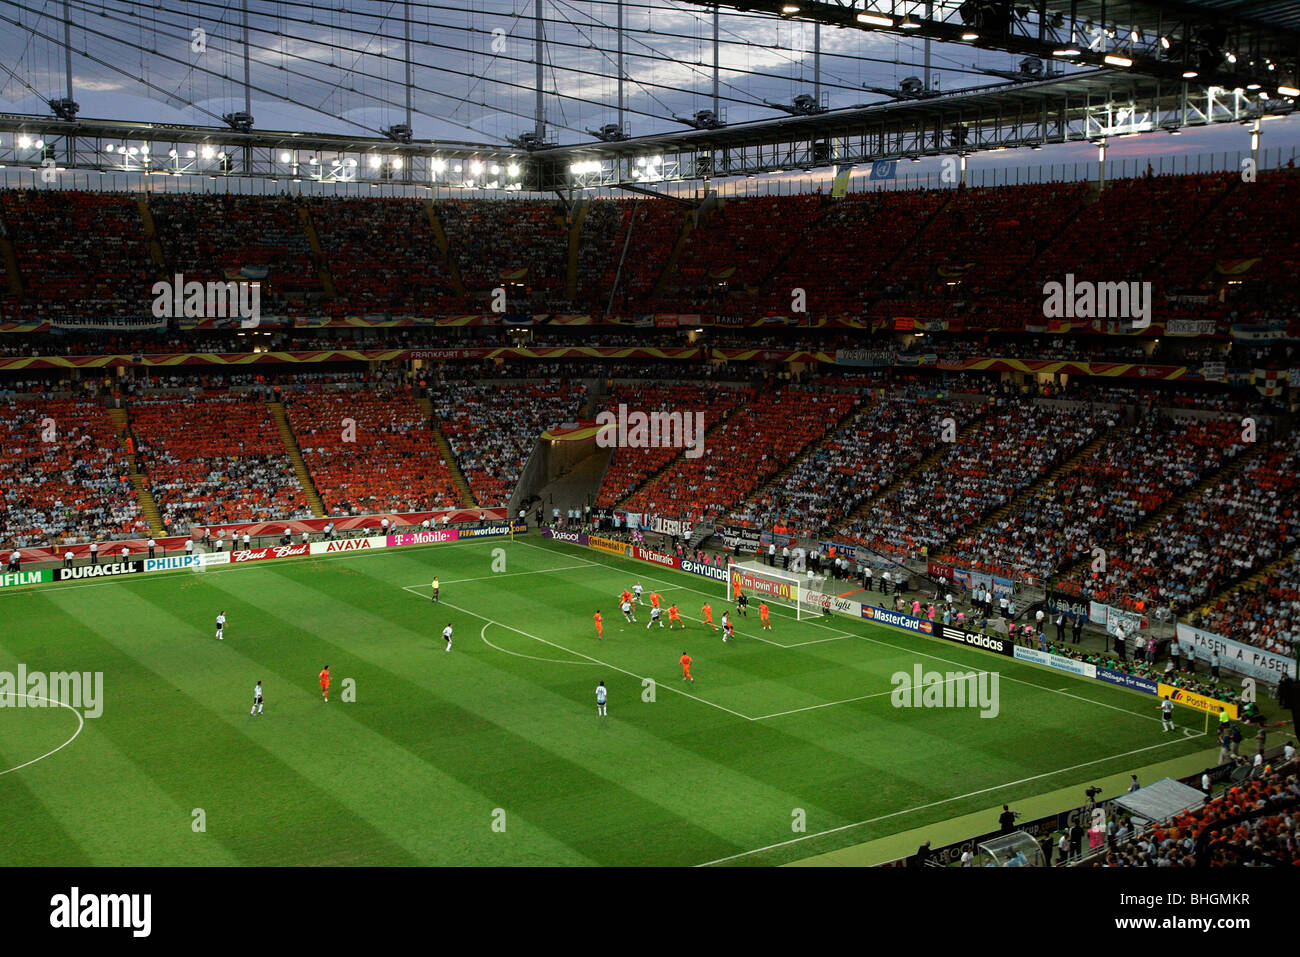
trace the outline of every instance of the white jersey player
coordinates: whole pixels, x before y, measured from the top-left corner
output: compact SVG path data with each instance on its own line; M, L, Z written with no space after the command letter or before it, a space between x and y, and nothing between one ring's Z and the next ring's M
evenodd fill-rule
M250 716L255 715L261 715L263 707L263 691L260 679L256 684L254 691L254 700L252 710L250 710Z
M453 628L450 622L443 630L442 635L447 643L445 650L446 652L450 652L452 645Z
M633 587L633 592L636 604L643 605L644 603L642 599L643 587L638 581Z
M632 622L636 622L636 618L632 613L632 604L628 601L624 601L620 607L625 617L625 621Z
M660 628L663 629L663 623L661 617L661 609L657 606L651 608L650 619L647 625L648 629L658 622Z
M728 612L724 612L722 616L721 622L723 634L723 638L724 644L728 639L728 634L731 628L731 624Z
M598 715L603 716L607 716L606 704L607 700L607 689L602 680L598 685L596 691L596 699L598 711Z
M223 634L226 621L226 617L222 611L216 618L216 632L215 637L219 640L223 640Z

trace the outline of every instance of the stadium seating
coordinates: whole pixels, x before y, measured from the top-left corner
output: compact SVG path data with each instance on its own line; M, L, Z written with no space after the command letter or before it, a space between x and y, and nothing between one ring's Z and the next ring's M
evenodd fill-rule
M1271 652L1289 657L1294 654L1294 642L1300 639L1300 553L1295 553L1277 568L1254 583L1246 583L1219 598L1200 614L1191 616L1191 624L1235 640L1247 642Z
M10 548L138 534L147 531L130 478L127 457L103 405L89 400L67 399L16 400L0 400L0 531L0 545Z
M562 209L555 202L496 200L444 200L436 205L465 286L469 292L486 293L504 283L519 282L531 290L559 295L563 291L567 269L568 229Z
M533 450L539 434L548 428L577 419L585 402L586 390L580 383L572 384L555 378L516 384L490 383L459 386L445 391L435 403L435 414L478 505L501 505L509 501L521 472Z
M395 511L416 511L457 505L450 469L437 448L426 417L410 396L351 389L343 391L306 390L285 395L287 416L317 490L329 514L364 514Z
M131 429L147 479L161 513L165 532L172 534L183 532L189 527L310 516L305 496L289 463L286 452L265 404L248 394L220 393L189 399L178 396L134 400L129 407Z

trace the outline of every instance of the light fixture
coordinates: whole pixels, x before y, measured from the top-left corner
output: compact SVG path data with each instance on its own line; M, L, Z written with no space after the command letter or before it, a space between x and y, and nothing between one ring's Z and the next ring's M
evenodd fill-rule
M403 165L403 160L399 157L394 157L391 161L391 165L394 170L400 170Z
M24 135L19 138L18 143L19 147L23 149L27 149L31 147L32 141L29 136Z
M442 173L446 168L446 161L439 157L433 159L431 162L431 168L434 173Z
M886 27L894 27L894 22L891 17L875 13L859 13L856 17L857 21L865 24Z
M196 151L192 150L187 150L186 155L186 159L194 159L196 156Z
M215 151L213 147L209 145L205 145L200 149L200 154L203 159L211 159L215 156Z
M1104 63L1113 66L1124 68L1130 68L1133 64L1132 59L1120 55L1112 54L1108 54L1103 57Z
M1182 73L1182 79L1190 79L1198 77L1198 72L1194 70L1187 70Z
M1171 44L1169 38L1166 36L1161 36L1159 41L1162 48L1166 50L1170 48Z
M474 160L476 161L471 162L470 171L474 176L477 176L483 172L484 164L480 161Z
M1175 127L1169 130L1170 136L1178 136L1182 134L1181 128Z
M515 164L511 163L507 168L507 174L512 178L516 178L519 174L519 167Z
M973 41L979 39L979 34L972 31L968 31L961 34L961 39L964 41Z
M289 163L291 160L291 154L288 152L281 152L279 156L280 163Z
M175 158L179 155L176 149L173 148L168 150L168 156L171 158Z
M792 4L786 4L781 7L781 12L786 15L799 13L800 9L799 6Z
M1290 98L1300 97L1300 90L1292 86L1279 86L1276 91L1281 95Z
M381 163L381 158L376 154L370 154L367 159L368 166L372 169L376 169L380 167Z
M1252 91L1259 90L1262 86L1258 83L1252 83L1247 84L1246 89Z
M111 144L106 144L104 148L105 152L112 153L115 149L115 145L110 143Z
M1061 58L1081 56L1081 51L1075 47L1067 47L1059 49L1053 51L1053 57Z
M909 14L904 17L903 23L899 24L900 29L909 30L919 29L921 24L911 19L910 14Z

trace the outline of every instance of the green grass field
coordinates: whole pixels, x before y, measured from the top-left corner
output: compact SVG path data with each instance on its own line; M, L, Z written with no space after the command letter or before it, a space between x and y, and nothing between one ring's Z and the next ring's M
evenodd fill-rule
M1179 710L1188 733L1162 734L1155 699L944 642L842 619L798 622L778 608L773 632L758 634L756 607L728 646L697 621L706 597L721 617L725 585L529 535L514 542L490 540L0 591L0 671L103 671L104 707L64 747L25 767L78 732L79 718L67 708L0 709L0 826L7 865L256 865L413 864L608 865L780 864L1006 802L1205 748L1202 715ZM920 663L928 670L995 669L1001 674L1000 714L988 720L974 710L893 708L890 676ZM683 608L687 631L623 625L615 595L637 580ZM609 686L609 717L596 715L594 691L599 679ZM322 702L316 674L327 663L333 674L330 703ZM265 715L249 717L256 680L265 682ZM694 658L695 685L684 685L678 660L684 649ZM438 633L449 620L456 628L455 649L447 654ZM606 640L597 643L591 615L603 610ZM225 641L213 639L217 611L228 615ZM428 581L441 576L442 604L430 603ZM643 701L643 678L656 682L653 702ZM341 700L351 680L356 701ZM798 808L807 831L794 831Z

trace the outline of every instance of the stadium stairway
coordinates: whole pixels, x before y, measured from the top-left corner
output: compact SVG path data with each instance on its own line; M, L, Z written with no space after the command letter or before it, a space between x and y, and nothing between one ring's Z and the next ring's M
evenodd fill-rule
M1230 593L1243 588L1257 585L1268 576L1276 572L1293 560L1294 554L1292 550L1286 550L1276 560L1256 570L1244 578L1220 590L1214 595L1209 597L1196 608L1193 614L1193 618L1198 618L1206 613L1217 601Z
M303 205L298 208L299 220L308 239L313 259L324 294L327 299L332 300L337 297L337 290L324 253L308 207Z
M128 451L127 456L130 470L128 474L136 492L141 511L149 525L151 537L160 538L165 534L160 511L144 476L140 471L137 457L134 451ZM116 428L123 447L127 448L127 440L130 436L130 429L128 413L125 408L109 408L109 416Z
M482 503L477 503L463 474L459 468L456 458L446 438L434 416L432 401L426 397L422 397L417 400L417 404L425 416L436 446L447 464L450 476L457 493L459 506L469 508Z
M1185 503L1200 496L1209 489L1225 480L1242 469L1272 443L1268 442L1257 442L1243 454L1223 468L1208 475L1191 489L1172 499L1162 508L1137 525L1128 533L1128 537L1136 538L1144 535L1168 519ZM1091 557L1087 556L1055 577L1064 580L1083 575L1091 562ZM1228 582L1213 595L1207 598L1207 603L1232 588L1242 580L1243 576ZM1115 544L1114 540L1103 543L1109 545Z
M302 456L300 447L288 421L284 406L279 402L268 402L267 407L278 430L292 467L315 517L325 517L328 513Z
M883 264L867 285L864 294L867 307L873 306L880 297L879 292L881 286L890 275L895 264L905 256L910 255L916 241L927 232L931 225L936 222L954 200L955 190L925 220L905 242L901 243L893 256Z
M773 281L780 275L785 264L795 252L803 246L808 237L812 236L820 229L822 222L830 212L836 208L835 202L827 199L799 236L798 240L793 243L776 258L767 272L756 285L763 294L770 294Z
M953 535L937 546L933 553L943 555L950 544L959 539L978 535L987 527L995 524L1033 500L1042 489L1055 487L1061 479L1075 470L1097 453L1111 436L1103 433L1050 471L1038 481L1033 483L1006 504L997 508L975 524ZM1132 427L1116 427L1115 433L1132 432Z
M868 514L878 502L913 480L916 476L936 463L945 455L961 446L963 440L983 425L988 413L987 407L959 432L953 444L944 444L901 475L892 483L870 498L863 502L849 514L841 518L837 524L840 528L854 523Z
M656 300L661 296L669 278L675 273L678 261L690 235L698 226L694 215L688 214L683 216L682 226L669 255L647 298L651 300Z
M627 502L643 489L651 485L661 477L671 472L685 459L685 449L679 452L657 472L649 476L642 482L633 488L613 506L617 510L625 507ZM726 417L714 424L705 434L703 442L704 447L708 448L708 440L734 416L747 406L742 402L737 404Z
M459 268L454 257L449 252L450 243L440 218L431 199L424 199L424 206L439 252L446 267L453 290L456 296L464 298L467 294Z
M572 303L576 297L577 280L582 226L590 207L590 202L586 200L579 200L573 205L571 214L568 238L568 250L565 287L565 300Z
M859 400L853 404L844 415L832 423L821 437L810 442L764 484L757 488L742 503L748 505L784 480L787 475L836 435L837 432L863 410L865 404Z
M23 294L23 288L20 271L13 245L9 237L9 228L1 208L0 210L0 261L3 261L8 289L13 296L21 298Z
M157 234L155 222L146 199L139 199L137 203L144 229L144 234L148 242L151 259L161 274L166 274L166 264L164 254Z
M1164 253L1152 264L1155 268L1155 274L1159 275L1163 266L1186 244L1187 239L1200 229L1235 192L1243 181L1240 176L1233 176L1227 186L1207 208L1177 236L1172 240ZM1197 280L1204 281L1214 276L1214 267L1210 266Z

